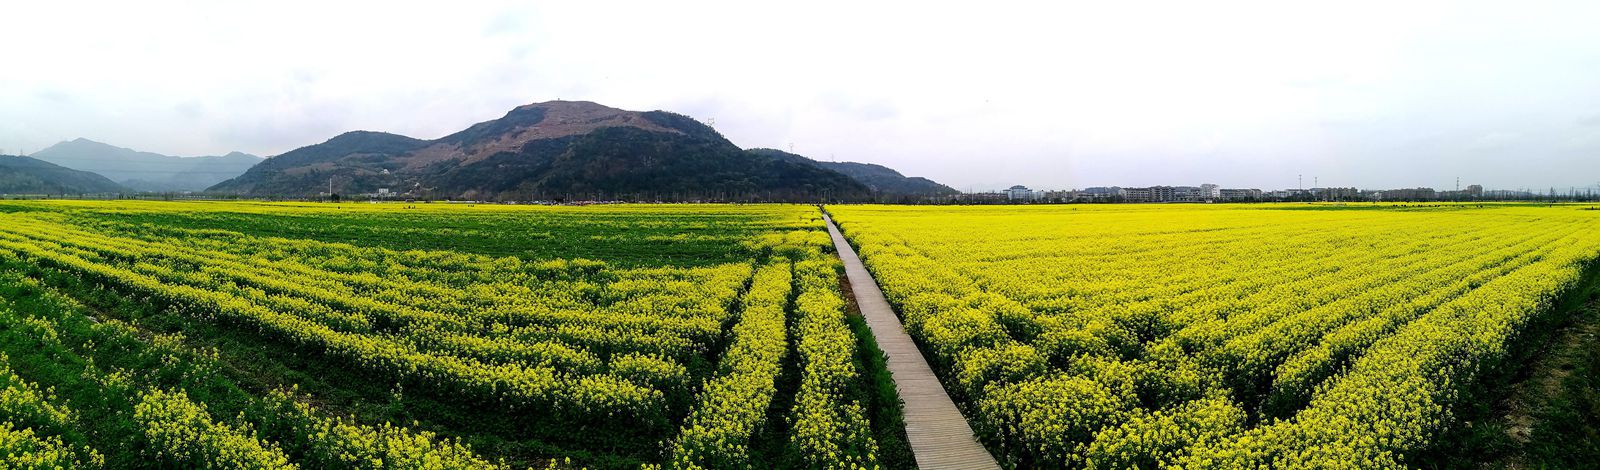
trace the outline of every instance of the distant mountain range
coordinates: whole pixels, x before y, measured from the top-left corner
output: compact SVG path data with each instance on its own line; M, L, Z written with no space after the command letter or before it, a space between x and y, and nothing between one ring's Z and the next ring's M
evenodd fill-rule
M30 157L0 155L0 194L73 194L96 193L125 193L131 190L95 173L71 169Z
M958 190L922 177L907 177L890 168L875 164L852 162L824 162L775 149L757 148L747 151L756 154L811 165L841 173L865 185L871 190L885 196L925 197L958 194Z
M253 196L311 197L329 192L330 181L335 194L366 194L387 188L393 193L418 196L481 199L528 199L735 200L811 201L821 197L854 200L872 199L878 192L899 191L906 185L887 183L882 171L858 171L836 168L795 155L740 149L712 128L685 116L663 111L633 112L580 101L554 101L520 106L499 119L483 122L436 140L424 140L382 132L354 131L267 159L240 176L213 186L210 190Z
M958 193L953 189L924 178L907 177L885 166L851 162L822 162L774 149L741 149L712 128L686 116L663 111L635 112L582 101L556 101L519 106L499 119L483 122L438 139L426 140L381 132L355 131L266 159L237 152L222 156L176 157L118 147L81 138L56 144L31 156L60 170L80 170L113 183L109 187L76 174L69 182L41 176L20 187L85 189L79 192L176 191L206 191L256 197L319 197L330 193L352 196L382 192L404 197L526 200L549 199L794 201L911 199ZM30 170L64 177L61 172L35 166Z
M80 138L59 143L34 153L30 157L74 169L96 173L137 191L200 191L225 180L238 176L264 159L257 156L236 152L221 156L181 157L138 151Z

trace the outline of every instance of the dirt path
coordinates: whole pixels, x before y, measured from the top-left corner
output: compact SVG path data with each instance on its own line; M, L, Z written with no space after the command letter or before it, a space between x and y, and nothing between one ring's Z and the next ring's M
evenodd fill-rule
M926 470L951 469L999 469L997 462L975 438L969 424L959 411L902 325L877 284L831 219L824 214L833 242L842 261L855 299L879 346L888 357L887 363L903 401L907 438L919 468Z
M1523 328L1522 337L1510 345L1508 357L1487 371L1456 403L1454 425L1435 438L1435 442L1412 457L1408 465L1418 468L1473 468L1498 469L1547 468L1595 468L1594 462L1600 461L1600 341L1600 263L1585 267L1584 281L1565 294L1541 318Z
M1591 406L1582 406L1581 402L1592 401L1596 391L1596 365L1600 363L1600 301L1592 300L1575 313L1574 323L1560 330L1530 366L1528 377L1513 387L1504 407L1506 412L1502 419L1505 436L1514 450L1499 462L1490 462L1488 467L1503 468L1537 468L1563 464L1560 459L1552 459L1553 454L1592 452L1592 445L1574 445L1561 441L1574 440L1587 441L1598 425Z

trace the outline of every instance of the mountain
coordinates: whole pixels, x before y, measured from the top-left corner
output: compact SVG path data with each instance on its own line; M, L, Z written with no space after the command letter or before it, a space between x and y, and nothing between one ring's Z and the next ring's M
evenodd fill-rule
M252 166L262 161L262 157L236 152L221 156L179 157L138 151L80 138L70 141L62 142L34 153L32 157L69 168L97 173L138 191L199 191L217 183L239 175Z
M373 193L382 188L416 197L529 200L533 199L738 200L811 201L824 196L839 199L866 199L871 193L867 187L842 174L813 165L745 152L712 129L688 117L663 111L635 112L579 101L556 101L519 106L501 117L434 140L424 140L387 133L364 131L346 132L327 141L271 157L237 177L213 186L210 190L253 196L305 197L327 193L331 182L334 193L351 194Z
M751 153L793 162L811 165L841 173L885 196L898 197L920 197L958 194L958 190L922 177L907 177L890 168L875 164L852 162L823 162L775 149L758 148L747 150Z
M30 157L0 155L0 194L69 194L130 192L130 190L102 176L90 172L75 170Z

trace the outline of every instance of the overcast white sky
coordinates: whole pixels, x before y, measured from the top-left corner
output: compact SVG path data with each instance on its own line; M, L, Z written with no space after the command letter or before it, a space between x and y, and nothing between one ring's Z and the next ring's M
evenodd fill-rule
M208 155L237 150L270 156L359 128L433 139L528 103L557 99L586 100L632 110L664 109L715 121L718 129L741 147L789 147L815 158L878 163L968 190L1023 184L1038 188L1217 183L1227 187L1294 188L1297 173L1326 186L1452 188L1456 180L1507 189L1600 185L1600 2L1148 1L899 3L855 2L548 2L426 2L427 7L364 1L184 1L96 2L7 0L0 8L0 152L14 153L80 137L163 154Z

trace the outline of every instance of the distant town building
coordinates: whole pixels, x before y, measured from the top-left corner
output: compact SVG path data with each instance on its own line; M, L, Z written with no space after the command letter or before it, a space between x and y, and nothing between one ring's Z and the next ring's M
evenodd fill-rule
M1070 191L1062 190L1043 190L1039 191L1035 191L1036 199L1048 202L1069 202L1079 198L1079 192L1074 190Z
M1438 192L1431 188L1410 188L1408 189L1399 189L1385 190L1378 193L1379 200L1390 201L1415 201L1434 200L1438 199Z
M1361 192L1355 188L1313 188L1310 191L1315 200L1322 201L1352 201L1361 199Z
M1462 190L1438 191L1431 188L1367 189L1328 187L1298 188L1269 191L1252 188L1224 188L1216 184L1207 183L1196 186L1104 187L1090 187L1079 190L1035 190L1022 185L1015 185L1003 190L956 194L929 199L935 201L984 204L1017 203L1126 202L1137 203L1265 202L1270 201L1296 202L1417 201L1445 201L1532 199L1542 195L1526 191L1487 190L1481 185L1467 185ZM1553 188L1546 196L1556 194ZM1584 194L1575 190L1573 194Z
M1216 199L1216 195L1220 195L1220 190L1213 185L1207 185L1212 187L1178 186L1156 186L1141 188L1121 188L1124 199L1130 202L1201 202Z
M1126 193L1123 188L1117 187L1090 187L1079 192L1079 197L1088 200L1118 200L1126 198Z
M1122 188L1124 199L1129 202L1155 202L1153 188Z
M1484 195L1484 191L1481 185L1469 185L1465 190L1447 191L1443 191L1439 193L1438 198L1446 200L1470 200L1481 199Z
M1043 192L1036 192L1022 185L1015 185L1003 191L1008 200L1019 201L1029 201L1039 199Z
M1003 192L981 192L979 193L968 193L965 199L974 202L1001 202L1006 201L1009 199L1007 194Z
M1247 201L1257 201L1262 200L1266 197L1262 190L1258 189L1218 189L1218 200L1234 202Z
M1149 188L1151 192L1151 202L1170 202L1178 200L1184 192L1182 187L1160 186L1154 186Z

